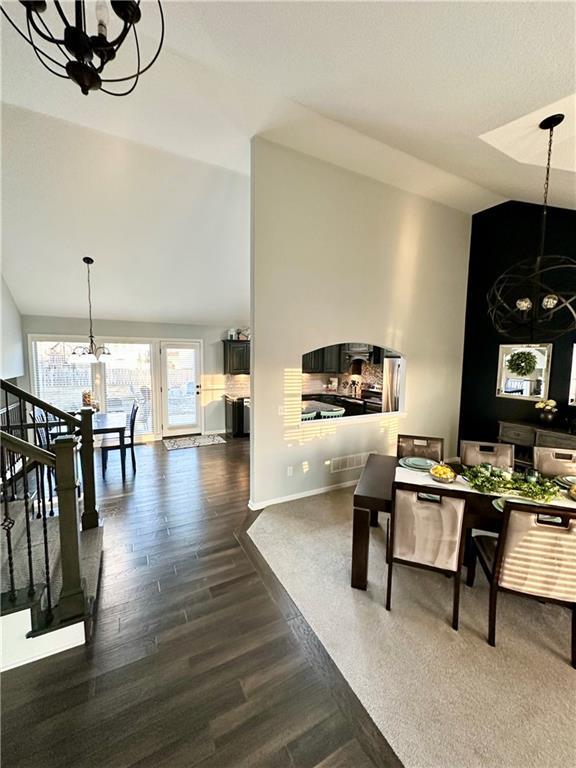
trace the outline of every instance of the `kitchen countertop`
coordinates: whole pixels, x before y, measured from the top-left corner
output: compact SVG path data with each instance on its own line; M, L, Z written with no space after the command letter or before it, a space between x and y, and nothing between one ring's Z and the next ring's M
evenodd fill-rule
M302 401L302 413L308 413L322 411L336 411L341 410L341 407L318 401L312 400L308 400L306 401Z

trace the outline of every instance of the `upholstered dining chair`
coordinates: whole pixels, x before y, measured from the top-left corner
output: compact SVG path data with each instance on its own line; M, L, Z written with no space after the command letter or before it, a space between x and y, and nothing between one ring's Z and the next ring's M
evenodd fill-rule
M460 460L463 465L468 466L473 466L485 463L490 464L495 467L504 468L514 467L514 445L503 443L495 443L468 441L462 440L460 443Z
M320 411L321 419L331 419L343 417L345 413L345 408L340 408L340 409L328 411Z
M410 457L415 457L428 458L437 461L443 461L443 450L444 442L443 438L421 436L403 435L398 435L397 444L397 458Z
M304 421L310 421L315 419L316 417L317 411L312 411L310 412L301 414L301 420Z
M497 596L500 590L547 602L551 602L570 608L572 612L571 664L576 668L576 511L562 507L526 504L513 500L507 500L504 505L502 531L498 539L487 536L473 536L473 553L480 563L490 583L488 643L494 647L496 643Z
M129 432L129 437L125 441L125 446L126 450L130 449L133 472L136 473L136 468L135 445L134 439L135 433L135 424L139 406L135 401L133 403L128 422ZM102 463L102 475L104 478L107 468L108 452L122 449L119 443L104 443L101 445Z
M542 447L535 447L533 450L533 458L534 468L543 474L552 476L561 475L576 475L576 451L556 448Z
M452 628L458 630L459 615L460 575L464 551L463 525L466 502L456 491L442 488L430 493L424 493L422 486L396 482L394 486L389 529L387 539L387 561L388 565L386 603L386 611L391 609L392 576L394 562L439 572L454 578Z

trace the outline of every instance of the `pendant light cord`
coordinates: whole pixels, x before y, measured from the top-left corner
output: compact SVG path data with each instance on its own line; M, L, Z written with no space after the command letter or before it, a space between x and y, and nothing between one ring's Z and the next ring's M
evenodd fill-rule
M94 342L93 332L92 317L91 285L90 276L90 264L87 264L87 272L88 294L89 318L89 336L92 346Z

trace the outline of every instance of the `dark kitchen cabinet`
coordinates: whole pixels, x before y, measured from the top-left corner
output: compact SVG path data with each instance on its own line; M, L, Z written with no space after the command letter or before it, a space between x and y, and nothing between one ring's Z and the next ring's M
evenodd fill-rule
M250 374L250 342L242 340L241 341L233 340L224 340L224 374Z
M303 355L302 360L302 369L303 373L322 373L324 370L324 349L321 348Z
M324 348L323 373L337 374L341 372L341 349L342 345L332 345L331 346Z
M225 416L226 434L233 437L247 437L250 433L249 410L249 398L233 398L225 395Z

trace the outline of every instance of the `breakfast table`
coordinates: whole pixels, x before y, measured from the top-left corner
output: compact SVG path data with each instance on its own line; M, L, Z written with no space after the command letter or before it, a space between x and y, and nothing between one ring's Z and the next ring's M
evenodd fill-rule
M428 472L417 471L400 467L395 456L370 454L355 490L353 500L353 528L351 586L360 589L366 589L370 535L370 526L378 526L378 512L390 512L394 481L417 485L431 493L447 487L466 496L467 502L464 520L465 546L464 565L470 565L470 545L472 530L477 529L499 533L502 526L502 513L494 507L492 502L500 495L484 493L474 489L460 475L448 486L434 481ZM576 503L564 492L561 497L545 504L552 509L559 506L576 510Z

